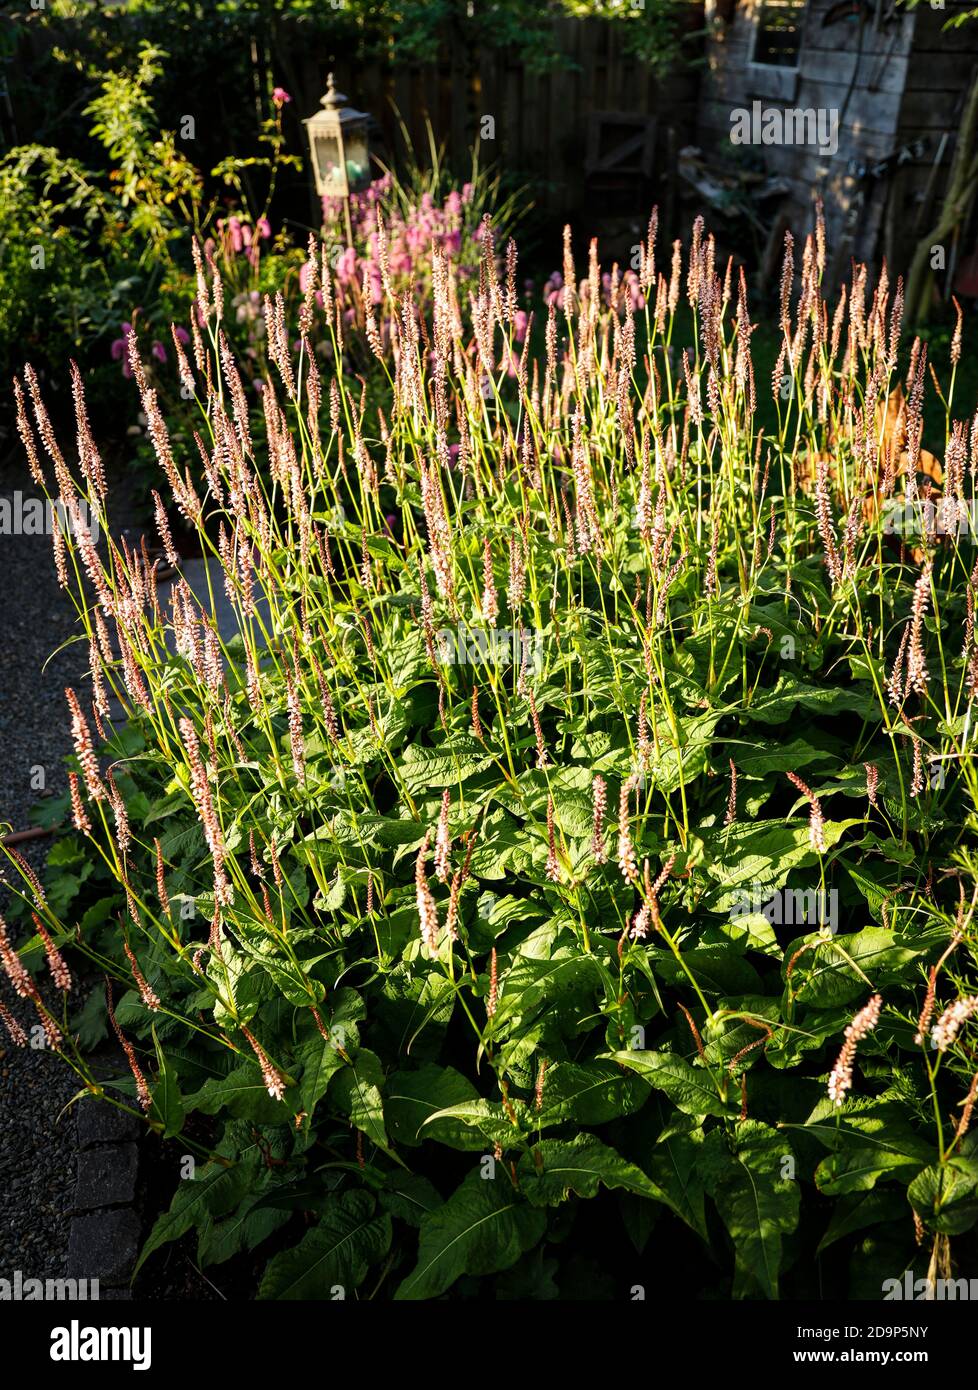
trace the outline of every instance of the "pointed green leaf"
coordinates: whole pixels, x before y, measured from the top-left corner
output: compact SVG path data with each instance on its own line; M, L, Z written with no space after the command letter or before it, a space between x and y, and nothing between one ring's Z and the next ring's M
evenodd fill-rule
M757 1287L766 1298L777 1299L783 1235L793 1232L798 1222L799 1188L793 1177L781 1175L788 1169L783 1160L794 1157L784 1137L766 1125L748 1120L737 1125L733 1152L716 1144L711 1151L709 1190L734 1243L737 1257L733 1296L741 1298Z
M611 1054L614 1061L634 1071L651 1086L663 1091L676 1106L686 1114L724 1116L739 1113L739 1107L721 1099L710 1074L705 1068L695 1067L677 1055L664 1052L625 1050Z
M619 1188L655 1201L664 1201L664 1194L642 1171L592 1134L584 1134L574 1140L542 1140L521 1158L518 1169L521 1190L531 1204L538 1206L557 1206L572 1192L584 1198L594 1197L600 1187Z
M497 1165L495 1178L483 1178L479 1169L470 1174L442 1207L422 1218L417 1265L396 1290L396 1300L419 1300L437 1298L463 1274L482 1275L509 1268L542 1237L546 1224L545 1212L529 1207Z
M360 1190L343 1193L329 1200L318 1225L308 1232L296 1247L276 1255L266 1267L258 1292L259 1300L329 1299L337 1285L348 1295L362 1282L370 1266L383 1258L389 1248L392 1235L390 1217L385 1213L376 1216L374 1198L367 1192Z
M212 1217L219 1215L237 1205L246 1194L253 1179L253 1165L240 1162L230 1166L213 1163L207 1165L199 1174L181 1181L172 1200L170 1208L158 1218L141 1251L134 1270L134 1276L151 1253L164 1244L178 1239L194 1226L206 1226Z

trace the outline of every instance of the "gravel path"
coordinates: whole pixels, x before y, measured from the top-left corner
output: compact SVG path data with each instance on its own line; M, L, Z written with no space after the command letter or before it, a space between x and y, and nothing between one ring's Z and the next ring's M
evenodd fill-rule
M63 759L72 746L63 688L88 689L86 645L78 643L58 649L78 631L72 600L57 586L49 536L14 534L26 500L40 497L12 430L0 429L0 749L0 834L30 828L32 810L41 796L61 795L68 785ZM17 1269L26 1278L66 1278L71 1206L76 1195L76 1109L64 1110L79 1087L76 1077L58 1056L43 1049L14 1047L0 1023L0 1278L11 1278ZM214 1299L228 1296L236 1278L225 1269L216 1284L201 1276L194 1263L195 1238L191 1236L166 1250L140 1278L141 1296L156 1299ZM143 1153L140 1187L151 1214L169 1205L173 1190L174 1155L151 1144ZM123 525L132 544L144 528L130 524L139 513L127 477L110 468L110 518L115 535ZM16 998L0 970L0 999L28 1031L36 1017L28 1004ZM22 842L17 848L41 877L52 842L49 837ZM74 1005L77 1009L93 981L79 980L76 956ZM206 591L202 562L190 561L191 580ZM0 881L0 912L6 912L10 894ZM43 994L48 972L42 968L36 978ZM11 924L16 944L20 944L20 924Z
M79 647L63 650L42 670L47 657L71 634L73 610L56 582L48 536L11 534L5 507L0 504L0 596L0 747L0 821L17 830L28 828L41 774L48 793L59 794L67 786L62 759L71 746L62 689L78 681ZM74 1114L58 1115L77 1089L73 1074L56 1055L41 1049L14 1047L0 1027L0 1278L20 1269L25 1277L52 1278L64 1276L69 1224L64 1212L75 1190ZM0 497L11 502L39 495L27 469L6 440L8 452L0 478ZM0 981L0 997L26 1028L34 1019L33 1011L14 996L5 979ZM37 873L41 871L51 840L27 841L20 849ZM0 887L0 904L8 898Z
M85 689L86 646L79 643L57 650L77 630L73 604L56 582L50 537L11 533L27 499L41 496L29 473L18 441L12 430L0 442L0 498L11 502L13 522L0 500L0 812L0 828L29 829L31 810L41 795L62 795L67 785L63 759L72 746L63 688ZM73 1202L75 1181L75 1111L61 1113L78 1088L77 1078L58 1056L43 1049L14 1047L0 1024L0 1278L19 1268L25 1277L64 1278L70 1222L64 1211ZM36 1019L32 1009L14 996L5 978L0 974L0 997L26 1029ZM52 841L45 838L19 844L17 848L40 875ZM131 512L125 480L112 489L111 509L113 524L124 523ZM0 884L0 912L10 897ZM47 971L37 980L43 991Z

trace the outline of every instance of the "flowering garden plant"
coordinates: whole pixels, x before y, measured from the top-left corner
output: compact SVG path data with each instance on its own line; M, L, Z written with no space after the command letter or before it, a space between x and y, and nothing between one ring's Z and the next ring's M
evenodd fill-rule
M442 157L429 130L429 166L423 169L411 149L407 170L395 178L388 169L348 200L353 244L348 244L343 201L327 197L322 200L323 223L317 257L327 256L332 271L337 309L341 316L348 367L370 370L375 364L370 340L378 337L386 352L391 336L391 316L396 314L403 295L408 294L423 319L431 315L433 251L453 267L460 285L472 285L483 259L481 242L486 215L491 215L497 239L505 239L518 222L517 193L503 194L500 177L487 172L474 159L470 177L460 188L448 187ZM521 343L527 320L526 311L520 306L516 319L517 339ZM300 289L306 293L313 270L310 258L300 274ZM328 339L320 339L319 348L328 358L332 353ZM316 291L317 303L322 307L322 292Z
M391 397L383 410L343 368L342 275L311 257L297 325L270 299L261 431L224 332L224 286L203 258L182 376L194 389L203 421L193 444L174 444L133 338L128 357L161 472L156 527L176 580L166 589L146 551L113 542L103 560L84 523L83 503L109 536L107 487L76 373L77 459L69 465L31 370L17 389L20 432L37 480L61 499L72 525L54 539L59 576L77 606L89 676L66 694L75 742L69 817L48 885L9 855L32 926L17 950L12 924L0 936L7 995L0 1014L17 1042L33 1009L90 1094L130 1107L195 1165L150 1233L141 1260L193 1232L202 1264L252 1260L260 1298L613 1297L668 1291L678 1269L707 1296L875 1298L906 1270L943 1275L973 1254L978 1202L974 829L978 800L972 710L978 668L969 510L978 458L978 428L953 414L960 330L945 367L917 341L898 372L902 292L859 269L834 303L824 298L822 224L797 258L789 236L778 309L782 346L773 384L778 428L760 430L746 289L697 221L688 249L660 250L653 216L634 293L615 267L605 285L594 244L582 277L567 236L559 296L543 309L542 351L517 338L518 254L483 224L477 273L465 284L450 250L431 239L426 310L394 284L393 235L379 232L375 255L389 334L369 339ZM102 1005L68 1015L73 953L105 975L108 1019L129 1063L113 1090L91 1073L84 1044ZM199 534L214 590L193 592L170 536L174 516ZM65 1012L47 1006L34 980L48 963ZM922 470L924 408L944 450ZM334 370L322 370L309 344L317 331L329 339ZM692 341L676 342L680 301L692 309ZM892 504L921 525L894 535ZM219 587L234 624L217 620Z

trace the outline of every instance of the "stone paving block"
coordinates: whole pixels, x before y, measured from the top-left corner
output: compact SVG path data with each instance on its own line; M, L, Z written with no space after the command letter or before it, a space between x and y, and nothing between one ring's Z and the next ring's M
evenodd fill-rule
M135 1140L140 1136L143 1128L137 1118L105 1101L93 1099L81 1101L76 1108L76 1130L78 1147L83 1150L97 1144L114 1143Z
M116 1208L79 1216L73 1220L69 1239L68 1258L68 1278L98 1278L100 1283L108 1286L123 1284L129 1279L137 1253L137 1244L140 1234L140 1221L133 1208Z
M93 1148L79 1153L77 1163L77 1181L72 1210L84 1211L96 1208L131 1203L135 1197L138 1166L137 1147L133 1142Z

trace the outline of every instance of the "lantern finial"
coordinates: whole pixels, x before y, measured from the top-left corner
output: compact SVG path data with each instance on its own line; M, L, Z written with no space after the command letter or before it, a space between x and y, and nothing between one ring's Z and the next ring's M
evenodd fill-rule
M347 101L345 94L339 93L335 90L334 79L334 74L330 71L327 76L327 92L321 99L321 105L328 110L335 111L346 105Z

